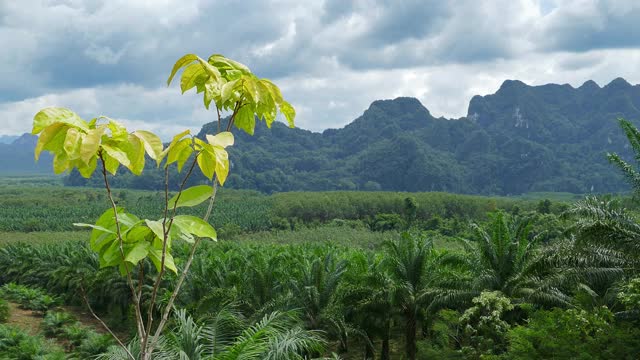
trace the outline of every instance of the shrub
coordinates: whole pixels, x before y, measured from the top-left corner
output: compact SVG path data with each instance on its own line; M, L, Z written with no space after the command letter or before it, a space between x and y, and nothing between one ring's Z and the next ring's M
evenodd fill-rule
M636 359L640 356L640 330L625 323L615 322L612 312L604 306L590 311L574 309L565 310L557 309L550 311L541 310L533 313L527 325L518 326L511 329L508 334L510 345L504 358L513 359Z
M372 231L381 231L400 230L405 227L405 223L401 216L397 214L377 214L374 218L370 225Z
M88 330L84 327L78 323L74 323L69 325L65 325L62 329L62 334L61 332L60 338L68 341L72 348L74 348L78 346L86 339Z
M81 341L80 345L76 347L75 352L76 356L82 359L91 358L106 352L109 347L113 345L113 340L111 336L107 334L100 334L94 331L87 331L85 338Z
M13 283L10 283L3 286L0 290L0 295L11 301L17 302L22 309L31 310L43 313L59 304L58 299L47 294L43 290L36 288L30 288L22 285L18 285Z
M61 360L66 359L65 354L61 348L47 341L43 338L38 336L32 336L26 333L22 330L16 327L0 324L0 359L9 359L26 360L30 359L47 360Z
M68 313L51 311L46 314L43 320L42 324L42 328L45 335L51 337L56 337L60 336L63 332L63 327L70 324L77 323L74 317Z

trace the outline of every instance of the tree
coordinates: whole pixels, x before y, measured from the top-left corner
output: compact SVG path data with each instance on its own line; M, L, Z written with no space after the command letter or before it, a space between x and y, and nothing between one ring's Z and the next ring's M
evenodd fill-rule
M404 320L405 334L406 339L405 350L407 358L412 360L416 359L417 351L416 347L418 323L421 318L421 310L429 306L434 296L434 284L437 278L435 269L436 255L433 249L433 242L404 232L400 241L387 243L387 264L390 275L394 282L393 291L394 303L399 309Z
M457 261L471 273L468 280L469 290L452 293L450 301L455 298L457 302L466 302L478 295L483 291L499 291L511 300L514 304L531 303L544 306L560 306L567 305L570 298L561 287L564 281L561 269L551 266L544 249L537 247L538 236L532 236L528 221L520 222L516 220L510 220L502 211L491 214L492 220L486 228L474 223L475 236L474 241L465 241L466 252L461 256L455 256L453 261Z
M57 174L76 169L83 177L88 178L99 168L111 207L102 214L95 224L75 224L92 228L90 242L92 250L98 253L100 267L116 267L125 278L131 294L135 315L136 332L139 340L139 357L144 360L150 359L166 326L175 301L184 282L199 244L205 238L217 240L216 230L208 223L214 204L217 187L224 185L230 169L227 148L235 143L231 131L234 126L252 135L258 118L271 126L279 111L293 128L296 110L284 100L278 87L267 79L259 79L244 65L219 55L212 55L206 60L190 53L179 59L174 66L167 82L169 85L179 69L184 69L180 81L180 87L183 93L193 88L203 94L204 104L207 109L214 103L217 116L217 135L207 134L204 139L191 136L189 130L176 135L167 147L151 132L140 130L130 132L119 122L102 115L87 122L72 111L64 108L44 108L34 116L32 134L39 136L35 149L36 161L44 150L53 153L53 170ZM146 155L164 168L164 210L162 219L141 219L117 206L110 183L122 165L137 176L144 172ZM154 318L160 286L167 271L177 274L177 282L167 302L163 304L159 321ZM178 269L172 255L172 242L181 240L191 244L191 249L182 269ZM145 260L150 260L155 267L156 276L147 301L143 304L143 282L135 279L145 279ZM175 164L179 173L186 169L176 195L169 197L169 167ZM178 208L195 206L208 200L210 205L202 218L177 213ZM196 166L211 183L185 188ZM130 358L134 358L131 350L102 322ZM221 115L224 111L232 112L224 129Z

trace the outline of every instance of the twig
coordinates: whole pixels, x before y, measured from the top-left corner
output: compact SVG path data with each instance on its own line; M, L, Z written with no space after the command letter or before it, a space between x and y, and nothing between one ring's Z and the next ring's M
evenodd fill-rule
M135 358L124 344L101 318L95 314L89 302L85 291L82 285L80 287L83 299L88 309L91 314L105 329L116 341L124 350L131 359L135 360Z

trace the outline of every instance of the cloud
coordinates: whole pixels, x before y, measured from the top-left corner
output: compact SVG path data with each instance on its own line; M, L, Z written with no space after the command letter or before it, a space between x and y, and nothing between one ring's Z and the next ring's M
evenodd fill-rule
M187 52L207 56L216 51L247 64L260 76L273 79L297 108L299 126L316 131L345 125L356 117L374 100L399 96L417 96L435 116L464 117L470 97L495 92L505 79L519 79L530 84L567 83L577 86L591 78L603 85L620 75L633 83L640 81L636 68L640 55L640 27L635 24L640 15L640 6L635 0L497 0L493 1L371 0L299 2L294 0L248 1L171 0L156 1L136 0L26 0L0 2L0 105L0 134L16 134L28 130L34 112L46 105L68 106L88 117L104 113L134 125L157 130L166 136L179 127L194 128L214 118L202 108L202 101L195 95L179 96L178 88L163 86L173 62Z

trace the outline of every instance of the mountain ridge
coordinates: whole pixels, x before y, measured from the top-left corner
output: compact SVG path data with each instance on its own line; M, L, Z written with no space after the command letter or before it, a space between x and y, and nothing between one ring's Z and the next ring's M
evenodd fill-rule
M236 130L237 144L230 151L232 170L228 183L230 187L254 189L266 192L301 190L352 190L445 191L465 193L511 195L532 191L564 191L577 193L626 191L627 187L618 173L607 162L605 152L613 151L629 156L625 138L615 119L621 116L637 123L640 119L640 85L631 85L621 77L602 87L590 79L577 88L567 84L550 84L531 86L517 80L506 80L494 94L473 97L469 103L467 116L456 119L435 118L418 99L407 97L374 101L362 114L344 127L317 132L301 129L291 129L276 121L270 130L260 121L253 137ZM132 181L130 176L122 176L122 186L156 188L152 173L148 179ZM216 122L204 124L199 136L216 131ZM68 183L77 185L88 184L76 175Z

